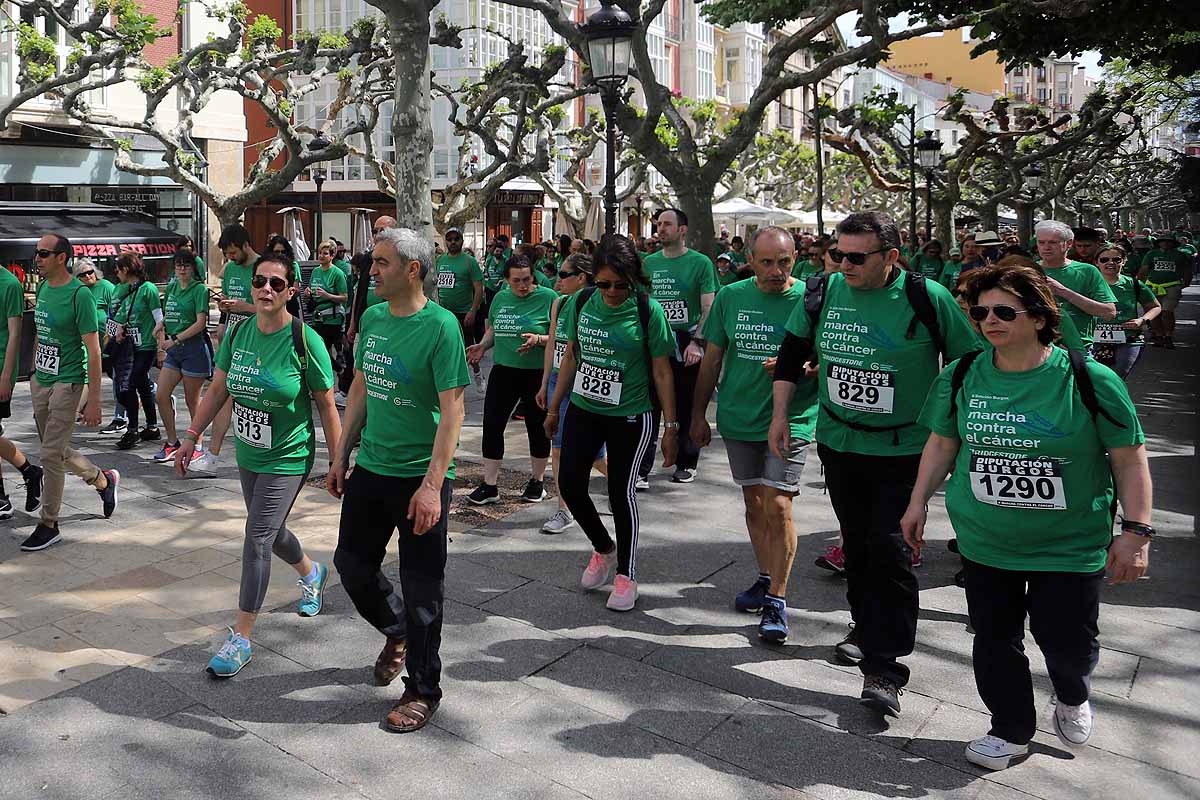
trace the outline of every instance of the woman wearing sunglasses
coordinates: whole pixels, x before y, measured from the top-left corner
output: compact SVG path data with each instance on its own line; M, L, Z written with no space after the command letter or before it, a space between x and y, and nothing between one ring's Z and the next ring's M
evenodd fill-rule
M579 294L562 308L564 347L555 391L547 405L545 432L552 437L563 425L562 470L557 483L569 509L595 549L580 581L584 591L604 587L615 566L617 574L606 607L618 611L632 611L637 599L636 564L639 519L636 496L637 469L652 441L651 391L656 390L664 419L662 447L665 467L673 466L679 441L673 378L669 358L675 348L675 339L660 303L647 296L649 281L631 240L616 234L603 239L595 257L595 290ZM616 544L607 531L587 490L594 460L602 445L607 445L609 498L616 528ZM560 407L570 397L565 417L560 421Z
M1141 357L1145 343L1143 335L1144 326L1163 312L1153 291L1131 274L1124 274L1126 265L1125 251L1119 247L1101 248L1096 257L1096 264L1117 299L1117 316L1112 323L1097 323L1092 350L1093 356L1101 363L1111 368L1123 379L1127 379Z
M578 291L590 285L592 281L593 263L591 257L581 254L574 254L567 257L558 273L558 280L554 288L560 296L551 310L550 327L551 334L545 350L542 384L536 398L537 405L545 411L549 399L555 395L562 358L567 346L564 329L565 317L562 311L564 305L571 302ZM567 505L560 488L558 495L558 509L541 528L544 533L553 534L561 533L576 523ZM557 481L561 476L562 432L561 425L553 434L551 455L553 473ZM605 460L605 451L602 445L598 453L594 466L602 474L607 475L607 464ZM565 415L568 398L564 397L558 409L559 418Z
M966 759L996 771L1026 754L1038 720L1028 660L1024 652L1025 616L1044 656L1057 700L1053 720L1056 733L1067 746L1083 745L1091 734L1090 676L1097 663L1099 596L1106 569L1113 584L1135 580L1146 572L1151 534L1151 486L1142 430L1124 383L1106 366L1069 354L1053 344L1061 314L1046 276L1028 267L992 266L972 270L966 289L971 314L992 346L968 362L964 372L957 361L946 366L931 389L919 421L932 431L922 454L918 477L900 526L911 547L922 548L927 502L954 467L946 492L946 505L965 567L967 608L974 631L973 662L978 692L991 713L991 730L967 746ZM1121 535L1112 537L1114 479L1124 516ZM1097 414L1087 409L1082 375L1094 390Z
M314 562L305 553L297 537L286 526L287 516L315 460L316 438L312 417L313 400L319 412L329 454L337 452L341 431L340 419L333 402L333 374L329 355L319 335L287 312L287 304L297 292L295 265L270 252L256 260L250 285L256 313L231 329L220 345L213 379L174 458L178 473L185 477L199 438L230 396L233 400L233 425L240 478L247 514L237 618L222 646L206 667L213 677L233 677L251 660L250 637L268 588L272 552L284 560L300 575L300 616L311 617L320 612L329 572L327 565Z
M123 253L117 260L117 276L121 282L114 301L113 325L105 329L110 338L107 350L113 357L113 379L128 417L128 430L118 441L116 447L122 450L132 449L143 441L154 441L162 438L157 423L157 409L149 373L155 363L158 347L154 331L163 318L159 292L155 284L148 280L141 257L133 253ZM146 417L146 427L138 432L138 412L139 398Z
M172 403L174 390L182 381L189 417L195 417L203 385L212 375L212 349L206 333L209 305L208 288L199 278L195 255L190 249L179 249L174 256L174 279L167 285L162 322L155 329L158 345L166 354L160 373L157 392L157 406L164 423L166 439L154 460L160 463L174 462L174 452L181 446L177 434L175 409Z
M535 400L542 382L544 351L549 338L550 313L557 296L553 290L537 285L531 261L523 255L513 255L504 265L503 274L508 286L493 297L483 339L466 350L468 363L473 368L478 366L487 350L495 348L494 364L488 378L484 404L482 453L484 465L483 481L467 498L474 505L484 505L500 501L497 483L504 452L504 435L509 418L519 403L525 422L530 450L531 476L520 499L534 504L545 498L544 475L551 449L550 438L544 433L544 413Z

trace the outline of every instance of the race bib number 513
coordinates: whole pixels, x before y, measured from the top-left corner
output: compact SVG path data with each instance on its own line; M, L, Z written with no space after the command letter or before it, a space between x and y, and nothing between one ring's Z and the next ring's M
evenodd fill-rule
M272 431L270 413L250 408L235 403L234 412L235 436L244 443L253 447L265 449L270 449L272 445Z
M587 363L581 363L577 371L573 388L576 393L595 402L612 405L619 405L621 396L623 375L621 371L616 369L598 367Z
M826 383L830 402L850 410L873 413L892 413L894 409L895 373L868 370L828 363L826 370Z
M972 491L977 500L994 506L1058 510L1067 508L1060 463L1050 459L1019 456L993 456L971 455L969 475Z

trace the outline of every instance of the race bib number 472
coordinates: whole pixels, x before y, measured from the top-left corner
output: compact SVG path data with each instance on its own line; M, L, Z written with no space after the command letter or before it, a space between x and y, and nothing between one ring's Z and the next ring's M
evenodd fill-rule
M1020 456L986 456L972 454L969 475L972 491L977 500L994 506L1058 510L1067 508L1060 463L1050 459Z
M270 413L246 407L235 403L234 408L235 437L244 443L253 447L265 449L270 449L272 445L272 431Z
M611 405L619 405L621 397L623 374L620 370L608 368L601 368L585 362L580 364L576 374L573 390L581 396L599 403Z
M35 369L45 374L52 375L58 375L60 367L60 352L58 346L54 344L40 343L37 346L35 356Z
M860 369L828 362L826 369L826 384L830 401L834 404L850 410L872 413L892 413L894 409L895 373Z

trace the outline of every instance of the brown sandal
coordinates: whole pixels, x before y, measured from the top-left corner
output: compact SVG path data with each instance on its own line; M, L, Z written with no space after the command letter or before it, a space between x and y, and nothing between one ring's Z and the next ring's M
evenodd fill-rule
M374 670L374 678L378 686L389 686L399 674L403 671L406 658L406 643L404 639L388 637L386 642L375 663Z
M441 703L424 699L407 689L399 701L391 710L384 721L384 727L389 731L396 733L404 733L417 731L424 727L430 720Z

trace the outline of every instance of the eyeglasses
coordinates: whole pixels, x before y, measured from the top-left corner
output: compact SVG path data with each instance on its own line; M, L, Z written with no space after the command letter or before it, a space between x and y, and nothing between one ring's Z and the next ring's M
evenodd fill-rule
M1018 310L1011 306L1005 305L985 306L979 305L975 305L970 307L968 312L970 317L977 322L982 322L988 318L989 312L993 313L999 320L1006 322L1013 322L1018 314L1030 313L1028 309Z
M280 256L286 256L288 251L282 249L272 249L272 254Z
M566 279L582 274L581 272L575 271L565 270L561 270L557 272L559 279Z
M1120 257L1102 257L1097 259L1098 264L1116 263L1120 263L1123 259Z
M269 284L272 291L277 294L281 294L287 289L289 285L285 279L275 276L255 275L252 280L252 287L256 289L261 289Z
M94 276L95 274L94 270L88 270L81 272L77 273L77 277L85 277Z
M35 255L36 257L45 259L58 254L65 254L66 251L60 250L54 250L54 251L42 249L35 249Z
M612 282L610 281L598 281L594 284L599 290L606 291L612 289L619 291L628 291L630 288L630 283L625 281Z
M840 263L844 260L854 265L859 266L864 265L869 256L886 251L886 248L864 253L847 253L835 248L829 251L830 256L836 263Z

